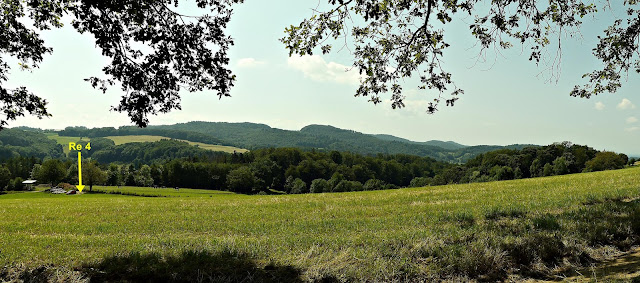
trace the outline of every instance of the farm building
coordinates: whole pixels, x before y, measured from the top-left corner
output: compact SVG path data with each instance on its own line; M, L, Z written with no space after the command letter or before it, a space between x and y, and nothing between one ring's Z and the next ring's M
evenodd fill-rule
M32 190L34 185L36 184L37 180L26 180L21 183L25 186L26 189L31 190Z

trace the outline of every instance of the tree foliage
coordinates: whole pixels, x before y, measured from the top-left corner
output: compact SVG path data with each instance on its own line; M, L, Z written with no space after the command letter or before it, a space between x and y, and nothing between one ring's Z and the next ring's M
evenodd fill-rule
M124 93L118 105L111 107L115 111L126 112L137 126L145 126L149 123L148 115L167 112L180 108L179 90L195 91L210 90L216 91L219 97L227 96L236 78L227 67L229 62L227 51L234 41L224 33L232 13L231 5L242 0L195 0L197 8L209 10L201 15L184 15L179 13L177 7L182 1L175 0L145 1L127 0L123 1L50 0L28 1L10 0L0 2L0 54L6 54L19 60L22 69L37 68L46 54L52 52L52 48L46 46L38 32L63 26L63 17L70 17L74 28L81 33L90 33L96 40L96 45L111 62L103 68L105 77L92 76L86 79L92 86L106 92L108 87L118 83ZM41 118L48 116L45 100L29 92L25 87L9 90L3 86L10 68L8 64L0 59L0 111L6 115L0 122L1 127L27 112ZM22 21L26 16L34 23L30 27Z
M610 1L603 1L601 8L590 1L570 0L531 1L527 0L503 0L491 1L469 0L373 0L369 1L351 0L328 0L328 5L315 9L313 15L297 25L292 25L285 30L286 36L281 40L292 55L310 55L318 51L330 53L335 42L350 50L354 58L353 68L359 71L362 77L355 96L366 96L375 104L380 103L382 94L391 92L391 104L393 108L404 107L404 97L401 82L406 78L419 78L419 89L434 91L436 95L425 111L432 114L443 99L448 106L453 106L459 95L465 92L455 84L453 74L446 70L443 59L445 52L452 43L447 40L447 29L451 23L464 17L474 18L467 28L483 53L487 48L507 49L519 44L529 49L529 60L539 64L545 55L545 50L553 45L560 49L563 36L577 34L585 16L610 8ZM617 19L605 32L594 49L594 56L604 63L604 68L585 75L590 81L583 86L577 86L570 92L572 96L588 97L604 92L615 92L621 85L621 73L633 69L640 73L640 59L638 55L638 38L640 34L640 10L636 8L638 0L619 2L628 9L626 19Z
M48 138L42 133L31 131L26 131L15 129L3 129L0 133L0 160L2 160L18 156L43 158L47 157L52 158L59 158L63 156L63 152L62 147L53 140Z
M256 179L254 174L248 166L242 166L230 172L227 177L227 184L230 191L241 193L251 193L254 188L256 184Z
M57 159L51 159L44 161L38 171L35 175L39 183L49 183L53 185L58 184L67 174L67 166L61 161Z
M94 160L89 162L85 162L85 164L82 168L85 184L89 186L89 191L92 191L93 186L99 184L103 184L106 180L107 175L98 166Z
M346 151L364 154L406 154L431 157L441 161L447 161L457 163L463 163L479 154L503 148L520 149L528 145L492 146L485 145L475 146L463 146L452 148L445 148L426 142L415 142L400 139L394 140L388 136L383 137L361 133L350 130L321 125L310 125L303 128L299 131L292 131L273 128L263 124L249 123L201 122L189 122L181 124L158 126L151 126L147 129L155 131L166 130L181 132L196 132L223 140L223 144L227 144L242 148L251 149L274 147L293 147L306 149L319 148L327 150ZM335 155L331 157L335 163L341 163L341 155ZM304 180L308 183L312 180Z
M589 172L596 171L611 170L616 169L620 169L624 167L628 161L627 155L621 154L617 154L613 152L605 152L598 152L595 157L587 162L586 162L585 166L585 171Z

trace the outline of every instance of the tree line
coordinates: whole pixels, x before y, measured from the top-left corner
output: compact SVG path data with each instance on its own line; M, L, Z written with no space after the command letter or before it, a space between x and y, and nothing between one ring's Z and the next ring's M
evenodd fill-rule
M127 161L100 161L111 159L100 155L100 150L83 162L83 181L87 186L100 185L155 186L226 190L245 194L282 192L289 193L310 193L373 190L516 179L615 169L619 169L636 161L623 154L596 150L590 147L563 142L541 147L527 147L521 150L504 149L482 154L462 165L441 162L431 158L400 154L363 155L349 152L306 150L295 148L275 148L261 149L245 153L212 153L196 154L187 151L188 156L175 155L185 146L183 142L165 140L157 142L139 143L109 147L115 155L119 155ZM69 159L22 157L7 158L0 168L0 188L20 189L22 180L29 178L54 185L62 183L77 184L77 160ZM164 158L153 158L163 154Z
M548 176L616 169L620 169L635 162L635 159L630 159L624 154L618 154L606 151L598 151L587 146L573 144L569 142L563 142L540 147L527 147L520 150L504 149L481 154L464 164L449 168L441 175L442 180L435 183L461 183L506 180Z

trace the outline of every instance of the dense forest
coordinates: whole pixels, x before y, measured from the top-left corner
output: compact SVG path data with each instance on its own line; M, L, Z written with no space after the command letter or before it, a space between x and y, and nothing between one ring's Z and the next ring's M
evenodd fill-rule
M636 160L625 155L605 151L601 152L587 146L573 144L569 142L563 142L541 147L529 147L519 150L503 149L481 154L464 164L451 167L442 174L447 183L461 183L516 179L569 174L574 173L598 171L623 168L627 164L633 164Z
M142 164L150 164L154 162L168 161L173 159L192 158L207 160L216 160L227 157L226 153L202 149L196 146L192 146L186 142L175 140L165 139L155 142L146 142L128 143L117 145L110 139L102 138L92 138L91 142L93 150L87 151L85 155L101 163L110 163L114 162ZM79 144L87 144L89 141L80 141Z
M368 155L381 153L386 154L405 154L429 157L442 161L457 163L463 163L481 153L505 148L514 149L521 149L529 145L491 146L486 145L474 146L466 146L452 142L435 141L421 142L416 142L388 135L369 135L350 130L339 129L331 126L315 125L306 126L299 131L292 131L273 128L263 124L243 123L190 122L183 124L152 126L143 129L135 127L101 128L69 127L57 133L62 136L85 137L99 137L129 135L153 135L204 143L226 145L249 149L291 147L309 150L314 149L329 151L345 151Z
M520 149L502 149L481 154L461 165L436 160L432 158L403 154L388 154L366 155L350 152L292 148L268 148L233 154L206 150L175 140L115 145L113 141L103 138L92 138L92 150L84 152L83 171L86 184L181 187L226 190L242 193L309 193L372 190L526 178L623 168L627 164L636 162L625 155L611 152L600 152L590 147L563 142L541 147L527 147ZM0 152L12 152L2 156L3 164L0 168L0 188L20 189L22 180L31 178L43 183L57 184L62 183L77 184L77 160L73 157L63 157L61 146L50 140L40 138L45 134L15 130L5 130L0 133ZM30 150L22 149L21 145L29 145Z
M50 139L45 135L39 132L33 131L27 131L16 129L3 129L0 133L0 161L12 157L22 156L31 157L35 157L40 159L45 158L61 158L64 156L62 148L56 141Z

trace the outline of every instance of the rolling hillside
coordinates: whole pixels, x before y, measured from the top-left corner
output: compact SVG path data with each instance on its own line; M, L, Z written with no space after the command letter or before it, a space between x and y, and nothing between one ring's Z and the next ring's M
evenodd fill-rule
M365 155L388 154L402 154L415 155L453 163L463 163L479 154L500 149L521 149L532 145L517 145L501 146L489 145L467 146L451 141L440 141L434 140L423 142L412 141L390 135L372 135L325 125L309 125L298 131L282 130L262 124L247 123L203 122L190 122L182 124L153 126L146 128L140 128L129 126L124 126L117 129L111 127L103 128L69 127L57 132L58 137L50 136L64 142L63 137L70 137L74 139L81 137L89 138L102 137L107 137L118 142L154 140L164 137L180 140L211 150L219 150L227 152L243 152L247 149L293 147L307 149L346 151Z
M5 159L18 156L45 158L58 158L64 156L62 147L57 144L56 141L49 139L43 133L34 131L17 129L3 129L0 133L0 159Z
M401 142L413 144L419 144L435 146L443 148L449 150L455 150L462 149L468 146L457 143L453 141L446 141L432 140L424 142L418 142L386 134L376 134L372 136L374 136L382 140L392 141L396 141Z
M326 150L349 151L362 154L406 154L431 157L441 161L445 161L457 163L462 163L481 153L503 148L520 149L531 145L489 146L485 145L475 146L465 146L452 142L433 141L425 142L415 142L387 135L371 135L324 125L310 125L303 128L299 131L292 131L273 128L263 124L245 123L201 122L190 122L182 124L155 126L149 128L154 129L172 130L183 131L192 131L212 136L237 147L252 149L270 147L287 147L314 148Z

